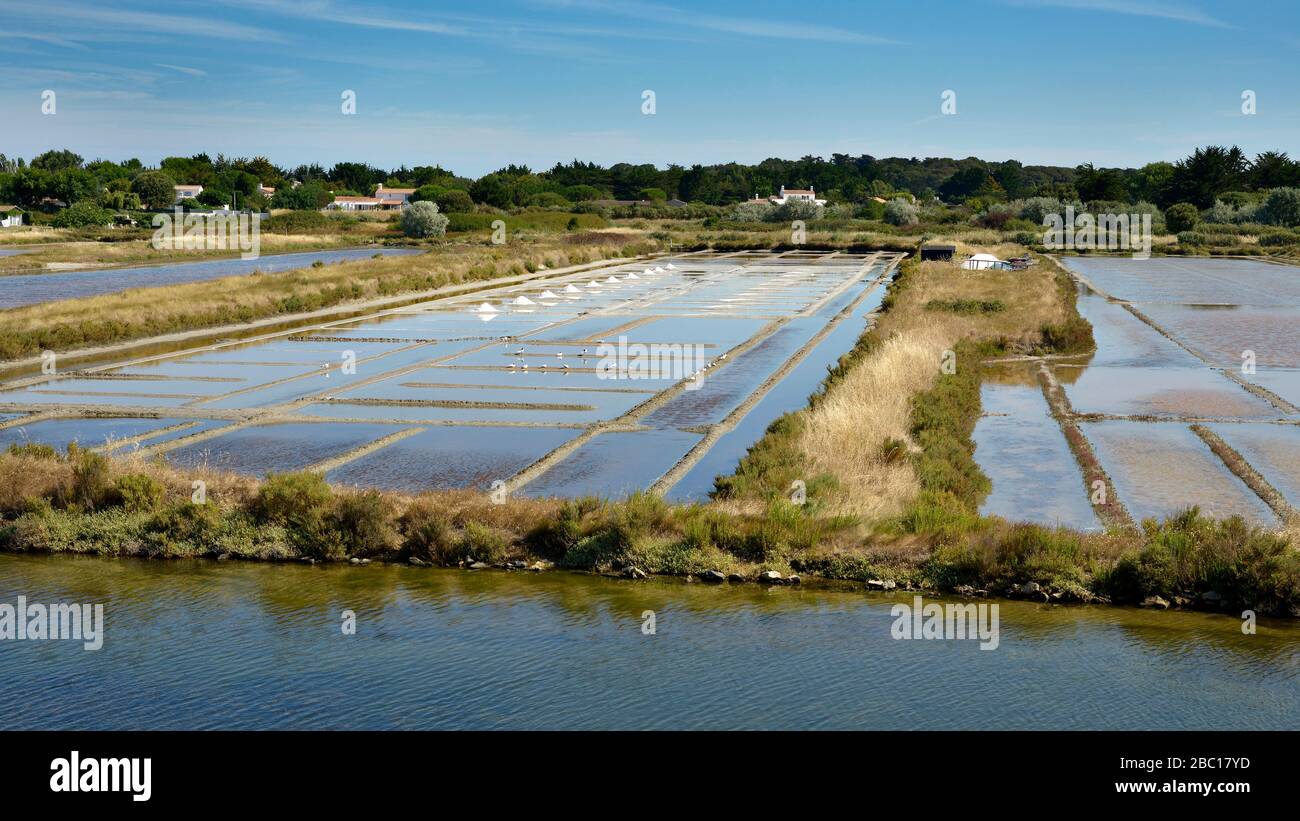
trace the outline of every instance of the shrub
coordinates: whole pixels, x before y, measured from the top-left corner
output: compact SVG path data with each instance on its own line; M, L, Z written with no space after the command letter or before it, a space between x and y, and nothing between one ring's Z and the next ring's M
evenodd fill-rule
M1006 306L1002 301L994 299L979 300L975 299L958 298L943 300L934 299L925 303L924 308L930 311L944 311L964 315L999 313L1005 310Z
M334 232L347 223L315 210L298 210L269 217L261 221L260 230L273 233L290 234L306 234Z
M554 208L562 208L567 209L573 204L561 195L553 192L541 192L528 198L526 205L533 207Z
M1064 207L1060 200L1054 197L1031 197L1020 203L1019 217L1033 223L1037 226L1042 226L1044 218L1051 214L1064 214Z
M114 483L115 494L119 503L129 512L141 513L155 511L162 506L166 490L163 484L153 477L146 474L133 473L119 476Z
M1088 352L1095 348L1092 325L1081 317L1074 315L1060 323L1046 324L1040 330L1043 345L1051 352L1068 355Z
M467 561L478 561L491 564L504 560L508 546L505 536L499 531L477 522L471 522L466 525L462 535L460 546L461 557Z
M765 201L760 203L751 201L735 205L723 218L727 220L741 222L756 222L773 221L776 210L775 206Z
M438 207L434 202L421 201L411 204L402 214L400 222L402 231L406 236L416 238L424 238L445 235L449 221L448 217L439 213Z
M1261 210L1269 223L1289 227L1300 226L1300 188L1279 188L1271 190Z
M916 224L919 220L919 209L908 200L901 198L896 198L885 204L884 221L892 225L901 226L908 226Z
M1169 207L1164 214L1168 232L1177 234L1194 229L1200 220L1200 215L1195 206L1188 203L1179 203Z
M186 503L165 507L153 516L147 527L148 538L158 552L170 555L196 554L201 555L219 551L223 529L223 517L217 505Z
M592 496L565 501L555 516L544 521L526 535L525 543L532 552L540 556L556 561L561 560L568 552L576 547L588 531L587 518L602 506L600 501Z
M434 197L434 201L437 205L440 212L445 214L455 212L473 212L474 204L472 199L467 192L460 189L451 189L441 193Z
M769 215L769 219L773 221L785 222L797 220L811 221L823 218L824 206L806 200L791 200L779 206Z
M301 554L310 558L333 559L346 557L346 550L340 534L328 519L333 496L331 488L320 474L305 471L293 473L270 474L260 487L252 508L260 522L283 526Z
M59 212L50 223L57 228L79 228L110 225L113 221L113 213L101 207L90 201L82 201L73 204Z
M391 523L391 504L384 495L374 490L340 496L329 519L337 530L345 551L349 556L369 556L382 555L397 549L399 542L398 535Z
M66 490L65 503L87 510L92 510L104 503L110 488L108 461L103 455L80 448L76 443L68 445L68 460L72 467L72 477L70 485Z
M1258 244L1265 247L1273 247L1300 244L1300 235L1292 232L1280 231L1274 231L1259 235Z
M399 527L403 540L403 548L407 556L437 564L452 564L460 558L458 542L454 538L447 516L439 506L431 502L421 502L414 503L399 519Z
M12 456L26 456L35 458L52 460L60 458L58 452L51 446L46 444L33 442L25 442L23 443L12 443L8 446L7 453Z

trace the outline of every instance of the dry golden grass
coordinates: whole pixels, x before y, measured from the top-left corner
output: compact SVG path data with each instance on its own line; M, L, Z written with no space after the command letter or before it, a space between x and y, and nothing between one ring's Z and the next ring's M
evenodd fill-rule
M815 472L832 474L839 480L846 508L873 519L897 514L920 492L920 486L909 460L889 462L882 458L881 447L888 438L907 440L910 423L911 396L932 386L943 353L952 343L952 335L936 321L931 328L919 328L887 338L873 354L855 368L808 415L799 446Z
M1041 263L1025 271L962 270L956 262L928 262L915 265L894 292L891 308L879 320L874 331L884 341L838 383L818 405L807 411L799 445L814 474L829 473L841 482L837 508L875 520L900 513L916 498L921 489L910 460L887 461L881 449L888 438L910 442L912 397L934 386L944 355L964 339L1005 338L1013 347L1031 345L1039 341L1042 324L1059 322L1068 314L1050 266ZM1007 306L1002 312L966 315L925 309L930 300L997 299ZM1024 252L1020 246L974 247L965 253L988 252L1003 258ZM958 368L978 365L958 362Z

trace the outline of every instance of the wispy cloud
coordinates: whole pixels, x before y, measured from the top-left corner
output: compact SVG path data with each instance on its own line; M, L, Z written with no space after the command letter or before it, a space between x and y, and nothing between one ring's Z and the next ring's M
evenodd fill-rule
M215 17L197 17L62 3L49 1L26 8L20 5L7 7L6 15L21 15L30 12L40 21L58 20L62 29L88 24L115 27L129 31L160 33L175 36L266 42L280 42L284 39L277 33L267 29L231 22Z
M746 17L703 14L693 8L689 10L657 3L637 2L633 0L540 0L545 5L594 12L601 12L675 27L696 29L762 38L853 44L895 44L897 41L875 35L834 27L783 20L774 20Z
M1010 5L1050 7L1114 13L1142 17L1162 19L1204 26L1223 28L1234 28L1231 24L1211 16L1193 7L1177 4L1154 2L1146 2L1142 0L1006 0Z
M196 68L166 63L155 63L154 65L159 67L168 69L188 75L198 77L207 76L207 72Z

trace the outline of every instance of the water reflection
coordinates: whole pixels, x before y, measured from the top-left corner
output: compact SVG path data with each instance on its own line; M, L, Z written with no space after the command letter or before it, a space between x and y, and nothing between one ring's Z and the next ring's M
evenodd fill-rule
M631 582L563 573L515 574L388 567L335 567L4 556L0 558L0 601L104 601L107 635L103 651L87 653L66 643L0 642L2 727L671 728L704 727L1094 728L1223 727L1300 729L1298 627L1271 621L1250 637L1227 615L1001 603L1001 645L995 652L979 651L977 642L897 641L890 638L891 604L911 598L815 588L708 587L671 580ZM357 635L345 637L339 627L344 609L357 612ZM642 634L642 613L655 611L657 634Z

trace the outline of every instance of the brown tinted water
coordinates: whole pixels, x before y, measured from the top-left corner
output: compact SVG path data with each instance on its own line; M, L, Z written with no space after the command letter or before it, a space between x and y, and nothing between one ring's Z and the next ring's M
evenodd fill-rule
M1249 637L1231 615L999 603L999 646L985 652L976 641L894 640L891 607L912 597L799 588L709 587L673 581L630 582L556 572L537 575L377 566L317 566L2 555L0 559L0 600L100 602L106 606L103 649L89 653L73 642L0 641L0 728L152 729L201 728L495 729L662 728L1054 729L1300 729L1300 626L1266 621ZM344 609L357 614L356 635L341 632ZM655 634L642 633L648 610L655 614Z

